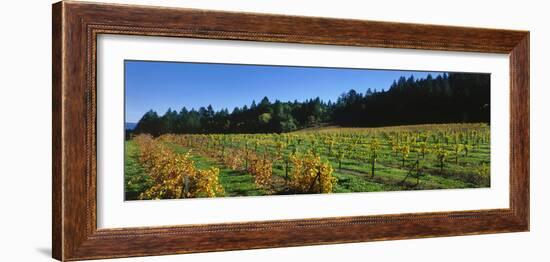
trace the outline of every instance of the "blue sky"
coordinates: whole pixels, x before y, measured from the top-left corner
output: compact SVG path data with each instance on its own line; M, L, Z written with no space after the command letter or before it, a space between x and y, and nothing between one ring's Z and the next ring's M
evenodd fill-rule
M125 64L125 92L126 122L138 122L144 113L152 109L162 115L170 108L178 111L184 106L189 109L212 105L215 111L226 108L231 112L235 106L250 105L254 99L257 103L266 95L270 101L278 100L283 101L303 101L307 99L318 97L325 101L334 101L343 93L353 89L363 94L367 89L387 90L393 81L402 76L408 77L412 75L416 78L424 78L430 73L435 76L438 72L403 71L335 68L303 67L224 64L137 61L128 60Z

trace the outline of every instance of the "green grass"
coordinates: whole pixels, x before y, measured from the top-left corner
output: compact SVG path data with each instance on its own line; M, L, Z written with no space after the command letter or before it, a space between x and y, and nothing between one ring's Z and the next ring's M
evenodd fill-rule
M264 190L256 187L253 177L248 173L232 170L227 168L213 160L205 157L194 154L191 154L191 158L195 163L196 168L201 169L206 169L214 166L220 170L219 178L225 192L225 196L252 196L265 195ZM181 146L167 143L168 146L175 152L182 154L189 152L189 150Z
M142 166L138 162L139 149L137 145L132 141L125 141L125 157L124 155L125 162L124 170L125 190L125 200L137 200L140 194L146 190L151 186L153 182L149 176L146 173Z
M252 196L265 195L264 190L257 188L251 175L247 173L231 170L205 157L191 154L191 158L195 163L196 168L201 169L206 169L212 167L216 167L220 169L220 173L219 178L225 192L225 196ZM132 141L125 141L125 200L137 200L140 194L149 188L152 184L151 178L147 175L145 171L138 162L139 147ZM183 154L188 152L189 150L180 146L172 144L166 144L175 152Z
M333 175L339 180L334 188L334 193L440 189L447 189L489 187L490 181L480 181L476 176L481 163L490 163L490 147L488 142L479 145L467 155L463 152L459 153L456 163L456 155L452 150L452 144L444 145L449 153L441 170L439 161L434 153L428 153L424 158L418 153L411 150L403 166L400 154L395 155L387 141L382 141L375 167L375 176L371 174L371 162L359 156L365 156L369 147L365 144L359 145L354 153L349 152L344 158L340 169L338 160L334 155L329 153L328 147L320 141L314 144L310 141L305 140L296 146L297 152L306 152L314 146L320 156L334 167ZM288 193L285 183L285 173L282 161L278 160L273 163L272 188L262 189L254 185L254 178L245 171L232 170L224 166L219 160L204 156L192 150L190 154L198 169L206 169L212 167L220 168L220 181L225 191L225 196L252 196L282 194ZM126 199L134 199L151 185L151 181L137 161L138 147L130 140L126 144L125 167ZM297 133L299 135L337 133L353 132L359 137L378 130L391 131L417 131L437 129L443 125L418 125L416 126L407 126L376 128L342 128L328 127L320 129L305 130ZM273 144L256 148L249 144L249 149L254 150L260 154L265 152L269 155L276 155L276 150ZM445 125L445 128L469 128L478 130L489 127L477 124L455 125ZM180 145L166 143L173 151L182 154L191 150ZM252 139L269 140L280 139L275 135L251 135ZM243 140L227 145L227 150L244 148ZM419 159L421 174L420 179L416 180L413 164ZM365 141L370 141L368 137Z

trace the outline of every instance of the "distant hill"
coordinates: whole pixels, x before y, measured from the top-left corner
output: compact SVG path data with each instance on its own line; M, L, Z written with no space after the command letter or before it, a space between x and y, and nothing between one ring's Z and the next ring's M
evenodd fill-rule
M133 123L125 122L125 130L134 130L137 125L137 123Z

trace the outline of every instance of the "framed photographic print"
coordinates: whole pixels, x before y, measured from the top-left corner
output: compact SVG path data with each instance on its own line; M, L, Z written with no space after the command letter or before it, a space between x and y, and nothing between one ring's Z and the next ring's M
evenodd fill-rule
M61 261L338 243L523 231L529 230L529 32L520 31L273 15L62 1L53 6L53 257Z

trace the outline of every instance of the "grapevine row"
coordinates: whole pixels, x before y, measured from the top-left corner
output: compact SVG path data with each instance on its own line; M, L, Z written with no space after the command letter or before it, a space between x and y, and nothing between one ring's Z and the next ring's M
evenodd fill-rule
M204 170L197 169L193 160L191 160L189 153L185 154L181 154L175 153L162 143L157 141L149 135L138 135L133 139L140 149L139 160L140 164L146 169L149 175L154 181L153 186L148 189L139 196L140 199L166 199L223 196L225 191L219 181L219 169L214 167Z

